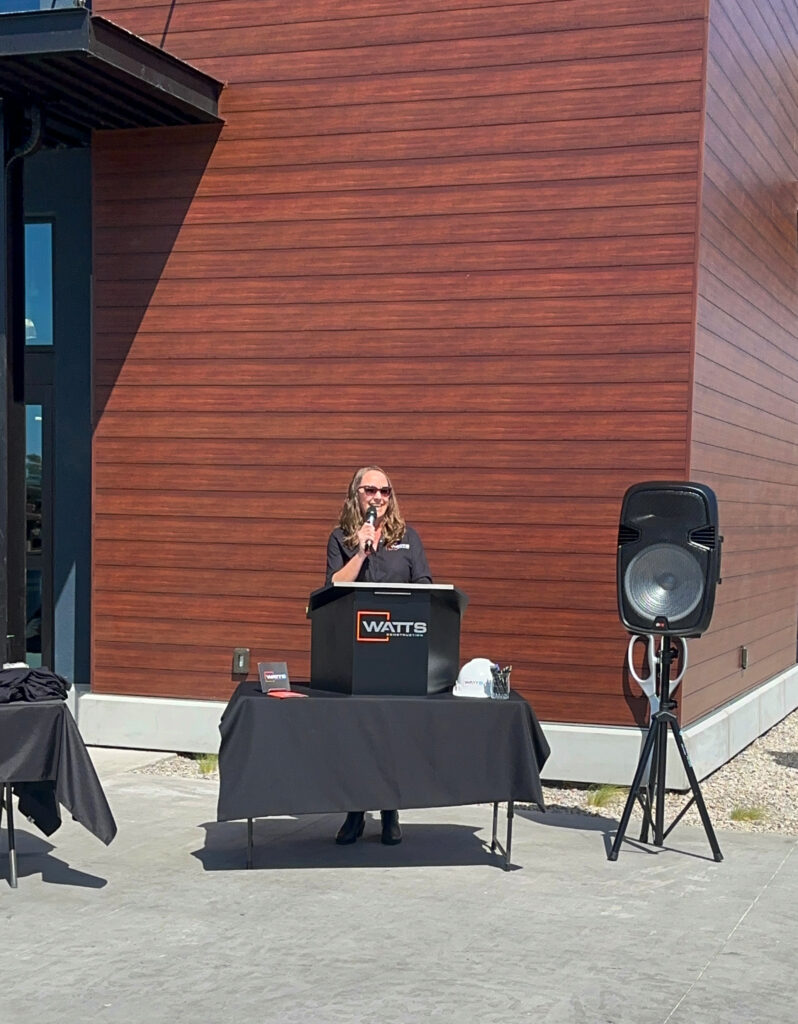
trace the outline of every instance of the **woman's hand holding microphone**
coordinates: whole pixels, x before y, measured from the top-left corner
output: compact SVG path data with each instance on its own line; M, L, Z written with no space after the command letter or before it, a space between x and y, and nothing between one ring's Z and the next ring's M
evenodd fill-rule
M357 534L359 553L365 557L374 549L377 540L376 525L378 514L376 507L370 506L366 513L365 519Z

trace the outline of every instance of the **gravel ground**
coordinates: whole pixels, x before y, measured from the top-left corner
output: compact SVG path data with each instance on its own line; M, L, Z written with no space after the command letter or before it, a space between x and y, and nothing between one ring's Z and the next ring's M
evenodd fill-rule
M778 832L798 836L798 710L784 719L701 782L699 787L715 830L728 829L752 832ZM590 801L601 800L602 794L596 792L597 787L574 788L563 785L543 786L547 809L606 816L620 819L629 790L606 787L614 791L603 806L593 806ZM693 794L668 793L666 797L666 821L670 821L689 800ZM693 806L685 815L683 822L701 827L700 816ZM751 820L734 820L733 812L750 812ZM640 812L636 809L631 821L640 821Z
M753 832L778 832L798 836L798 711L795 711L702 782L700 788L715 830L732 829ZM553 811L604 816L619 820L628 791L618 787L573 786L568 784L548 784L543 787L547 808ZM188 754L181 754L135 770L141 773L205 778L209 782L218 782L218 770L202 771L203 763ZM669 822L692 795L668 794L666 801L666 817ZM701 826L699 815L693 806L685 816L683 822ZM752 820L733 820L732 813L749 811ZM637 809L632 818L633 823L640 819ZM212 760L206 767L216 766Z

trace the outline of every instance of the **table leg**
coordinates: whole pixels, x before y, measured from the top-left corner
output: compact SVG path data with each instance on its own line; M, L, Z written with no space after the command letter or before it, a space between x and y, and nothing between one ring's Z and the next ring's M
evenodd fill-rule
M504 869L509 871L511 864L511 859L512 825L514 814L514 802L510 799L507 803L507 828L505 845L504 846L499 842L497 834L498 828L498 803L494 801L493 808L493 822L492 839L490 849L491 853L495 853L497 850L504 855Z
M514 814L514 802L509 799L507 806L507 831L505 855L505 870L509 870L511 861L512 826Z
M6 783L3 787L3 796L2 801L5 805L7 819L9 862L9 883L12 888L17 888L18 884L17 877L17 864L15 842L15 836L13 816L12 791L12 787L11 783Z
M246 866L248 870L252 867L253 859L253 818L247 818L247 855Z

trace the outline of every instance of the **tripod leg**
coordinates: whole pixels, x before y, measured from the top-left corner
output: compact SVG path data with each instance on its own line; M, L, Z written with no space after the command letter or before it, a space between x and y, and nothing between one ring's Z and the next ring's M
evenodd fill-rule
M681 758L705 832L716 862L721 862L723 858L700 788L698 781L691 763L681 731L675 721L671 718L670 723Z
M660 737L658 729L653 744L652 754L647 767L647 780L641 795L641 800L644 809L639 840L644 843L649 843L649 827L653 828L654 796L657 776L658 752ZM650 728L654 727L656 721L652 718Z
M643 843L648 843L649 827L653 827L653 820L652 816L653 802L652 792L650 784L641 788L638 794L643 816L639 841Z
M648 763L649 757L652 753L657 733L657 722L652 722L649 729L638 764L613 845L608 856L609 861L617 860L620 845L624 838L632 812L637 793L641 785Z
M669 717L664 717L658 720L658 732L656 782L656 787L654 798L656 804L655 809L653 845L660 847L664 846L664 831L666 767L668 728L668 721L674 721Z

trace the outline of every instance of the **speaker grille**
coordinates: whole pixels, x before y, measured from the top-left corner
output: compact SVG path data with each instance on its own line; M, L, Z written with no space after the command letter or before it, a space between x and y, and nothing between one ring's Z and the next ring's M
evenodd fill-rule
M663 616L670 622L676 623L694 611L703 598L705 581L703 568L696 558L688 551L676 545L661 543L644 549L631 560L624 575L623 585L626 598L635 614L651 621Z

